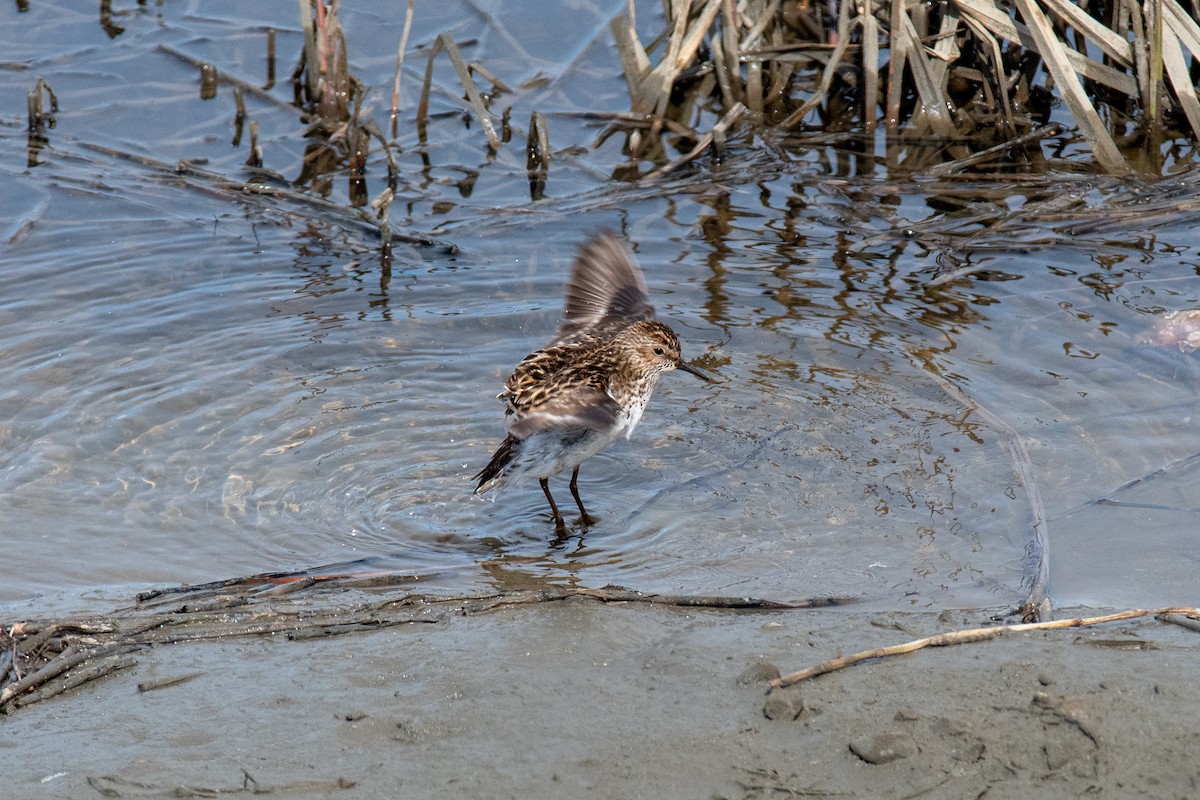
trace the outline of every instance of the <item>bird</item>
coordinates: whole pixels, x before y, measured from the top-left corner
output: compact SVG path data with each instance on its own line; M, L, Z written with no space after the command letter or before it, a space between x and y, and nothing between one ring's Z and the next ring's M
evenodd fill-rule
M519 361L498 397L505 403L506 436L487 464L476 476L475 495L537 478L549 504L558 535L566 533L566 526L548 485L548 478L571 469L569 488L580 513L579 524L586 528L597 521L588 514L577 489L580 465L621 437L630 438L661 375L679 368L709 383L713 379L682 358L680 341L672 328L655 318L641 270L618 237L610 231L601 231L581 245L566 286L564 318L550 343Z

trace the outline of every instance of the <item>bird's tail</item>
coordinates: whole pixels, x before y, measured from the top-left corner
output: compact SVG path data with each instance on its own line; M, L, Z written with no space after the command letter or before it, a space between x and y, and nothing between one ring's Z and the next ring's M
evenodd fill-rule
M478 494L499 485L505 470L514 459L516 452L516 447L519 441L510 435L501 444L497 449L489 462L473 479L479 481L473 493Z

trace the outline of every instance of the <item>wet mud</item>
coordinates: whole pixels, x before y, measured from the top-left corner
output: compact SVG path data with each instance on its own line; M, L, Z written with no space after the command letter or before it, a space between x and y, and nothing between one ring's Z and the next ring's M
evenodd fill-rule
M14 790L27 797L201 797L248 793L291 797L606 797L717 798L820 797L1193 797L1200 788L1200 767L1194 759L1200 689L1190 678L1200 646L1195 632L1151 619L1087 629L1020 634L866 663L768 694L766 682L778 674L866 646L883 646L979 622L979 614L870 614L844 609L741 610L688 608L576 598L525 604L349 635L289 640L281 634L144 647L129 670L4 717L1 746Z

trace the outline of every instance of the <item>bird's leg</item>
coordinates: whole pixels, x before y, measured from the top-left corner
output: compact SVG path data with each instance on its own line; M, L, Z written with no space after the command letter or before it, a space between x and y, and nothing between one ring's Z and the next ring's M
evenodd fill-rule
M598 521L588 513L585 508L578 492L577 482L579 471L578 464L574 469L571 480L569 485L571 493L579 509L581 516L579 521L582 526L589 526Z
M539 482L552 510L552 514L556 525L556 532L563 533L566 531L566 526L548 487L548 479L542 477Z

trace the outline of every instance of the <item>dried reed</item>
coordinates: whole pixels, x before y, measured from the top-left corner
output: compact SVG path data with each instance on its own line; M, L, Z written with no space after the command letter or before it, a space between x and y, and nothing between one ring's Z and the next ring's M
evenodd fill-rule
M1200 72L1200 29L1193 10L1174 0L1116 0L1109 4L1077 4L1068 0L938 0L930 3L854 0L825 4L804 0L664 0L666 23L661 35L647 46L640 41L630 12L611 22L636 124L625 127L631 158L667 163L663 137L699 139L699 122L721 120L740 102L752 123L785 129L872 130L880 122L913 138L933 137L949 145L950 157L967 167L973 151L1013 140L1028 145L1031 131L1046 131L1052 106L1061 102L1101 169L1118 175L1132 171L1121 147L1144 142L1149 146L1175 136L1200 140L1200 102L1192 76Z

